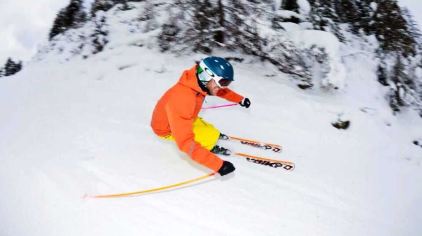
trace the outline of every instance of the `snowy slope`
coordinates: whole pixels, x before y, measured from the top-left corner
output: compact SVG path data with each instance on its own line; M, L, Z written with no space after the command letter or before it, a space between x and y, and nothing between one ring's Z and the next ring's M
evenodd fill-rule
M226 157L237 166L236 173L225 178L216 178L190 187L132 198L99 200L81 198L85 194L109 193L144 189L165 185L204 175L210 171L198 166L177 150L176 145L156 138L149 127L151 113L156 101L167 88L176 82L182 70L191 66L194 60L202 56L178 57L163 55L145 48L123 46L84 60L75 59L63 64L50 60L33 63L16 76L0 80L0 161L0 217L2 221L0 235L280 235L418 235L421 231L422 189L418 187L422 180L421 162L422 148L410 143L421 136L422 121L410 113L395 117L391 115L373 78L368 78L372 59L363 57L349 60L347 88L334 94L326 94L316 91L305 93L292 85L287 78L270 65L257 62L250 58L243 63L234 63L237 78L233 88L240 93L250 97L253 105L247 110L240 107L224 108L202 112L203 117L217 126L225 133L283 144L285 151L271 157L295 161L296 169L290 173L250 163L235 157ZM352 121L351 129L344 131L337 130L329 124L341 114ZM257 154L256 150L240 147L226 142L225 146ZM206 105L221 104L225 102L215 98L209 98Z
M246 59L241 63L233 62L235 69L234 90L250 98L253 104L250 109L234 107L203 111L200 115L227 134L282 144L284 149L281 154L264 153L227 142L220 143L234 150L281 159L295 161L296 169L292 172L256 165L235 157L224 157L236 165L235 173L223 178L217 177L199 184L171 191L121 199L85 199L83 195L133 191L167 185L204 175L210 171L199 166L178 150L175 144L161 140L154 135L149 126L151 113L158 98L177 81L181 72L205 55L177 56L159 53L148 40L148 34L127 34L127 29L118 24L129 19L116 17L110 20L110 42L104 52L83 59L79 56L71 56L72 43L63 43L47 53L39 55L18 74L0 80L0 235L32 235L36 236L75 235L380 235L419 235L422 230L422 190L419 186L422 181L422 148L412 143L415 139L422 143L422 120L410 111L393 117L384 97L385 92L375 79L376 60L368 53L360 53L341 46L332 52L337 63L344 62L336 75L342 75L340 89L327 92L320 88L304 91L297 88L290 77L281 73L273 66L250 57L219 52L218 56L238 56ZM339 118L351 120L349 130L338 130L330 125ZM210 96L205 105L225 104L226 102Z

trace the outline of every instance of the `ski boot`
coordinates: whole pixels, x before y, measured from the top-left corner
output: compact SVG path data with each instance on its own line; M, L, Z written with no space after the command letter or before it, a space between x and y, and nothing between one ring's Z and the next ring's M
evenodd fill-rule
M222 133L220 133L219 138L221 140L228 140L229 138L230 137Z
M216 145L216 147L215 145L211 151L212 153L220 155L229 156L231 155L231 151L229 149Z

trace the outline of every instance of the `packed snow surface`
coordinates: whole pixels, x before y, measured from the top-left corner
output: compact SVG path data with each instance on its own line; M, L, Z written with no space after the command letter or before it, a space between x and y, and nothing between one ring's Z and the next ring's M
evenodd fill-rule
M252 106L248 109L237 106L203 111L199 114L226 134L281 144L284 150L277 154L225 141L219 144L237 151L295 162L297 168L291 172L250 163L239 157L223 157L236 165L236 172L225 177L212 177L201 183L178 189L134 197L113 199L98 199L82 198L87 194L101 194L142 190L171 184L205 175L211 171L199 166L178 150L175 144L155 137L150 127L150 117L157 99L177 81L183 70L192 66L202 55L176 57L143 47L122 46L93 56L85 60L76 58L62 64L53 56L41 61L33 61L20 74L0 80L0 216L1 222L0 235L29 235L33 236L64 235L380 235L418 235L421 231L422 213L422 148L411 143L422 138L422 120L409 111L397 116L392 115L383 97L384 92L373 77L374 61L363 54L345 58L347 74L346 88L328 93L316 89L304 91L296 88L287 75L279 73L273 66L248 57L241 63L233 62L235 77L234 90L252 100ZM337 130L330 124L338 119L351 120L351 127L346 130ZM226 104L222 99L208 96L205 106Z

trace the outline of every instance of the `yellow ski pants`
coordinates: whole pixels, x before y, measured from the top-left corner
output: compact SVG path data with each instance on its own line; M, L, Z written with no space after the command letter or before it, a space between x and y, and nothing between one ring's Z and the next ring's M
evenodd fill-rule
M207 122L200 117L199 117L194 121L193 126L193 131L195 136L194 140L200 144L205 148L209 150L210 150L216 145L219 138L220 132L220 131L211 124ZM169 135L165 137L160 137L166 140L176 141L172 135Z

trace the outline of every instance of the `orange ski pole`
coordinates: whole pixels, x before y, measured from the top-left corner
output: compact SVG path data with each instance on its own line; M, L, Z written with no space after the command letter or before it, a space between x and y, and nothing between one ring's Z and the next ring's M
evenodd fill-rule
M189 184L203 180L216 174L216 172L199 177L174 184L169 185L150 189L142 190L131 192L117 193L113 194L109 194L97 195L89 196L87 197L96 198L113 198L126 197L144 194L149 193L159 192L165 190L174 188Z

